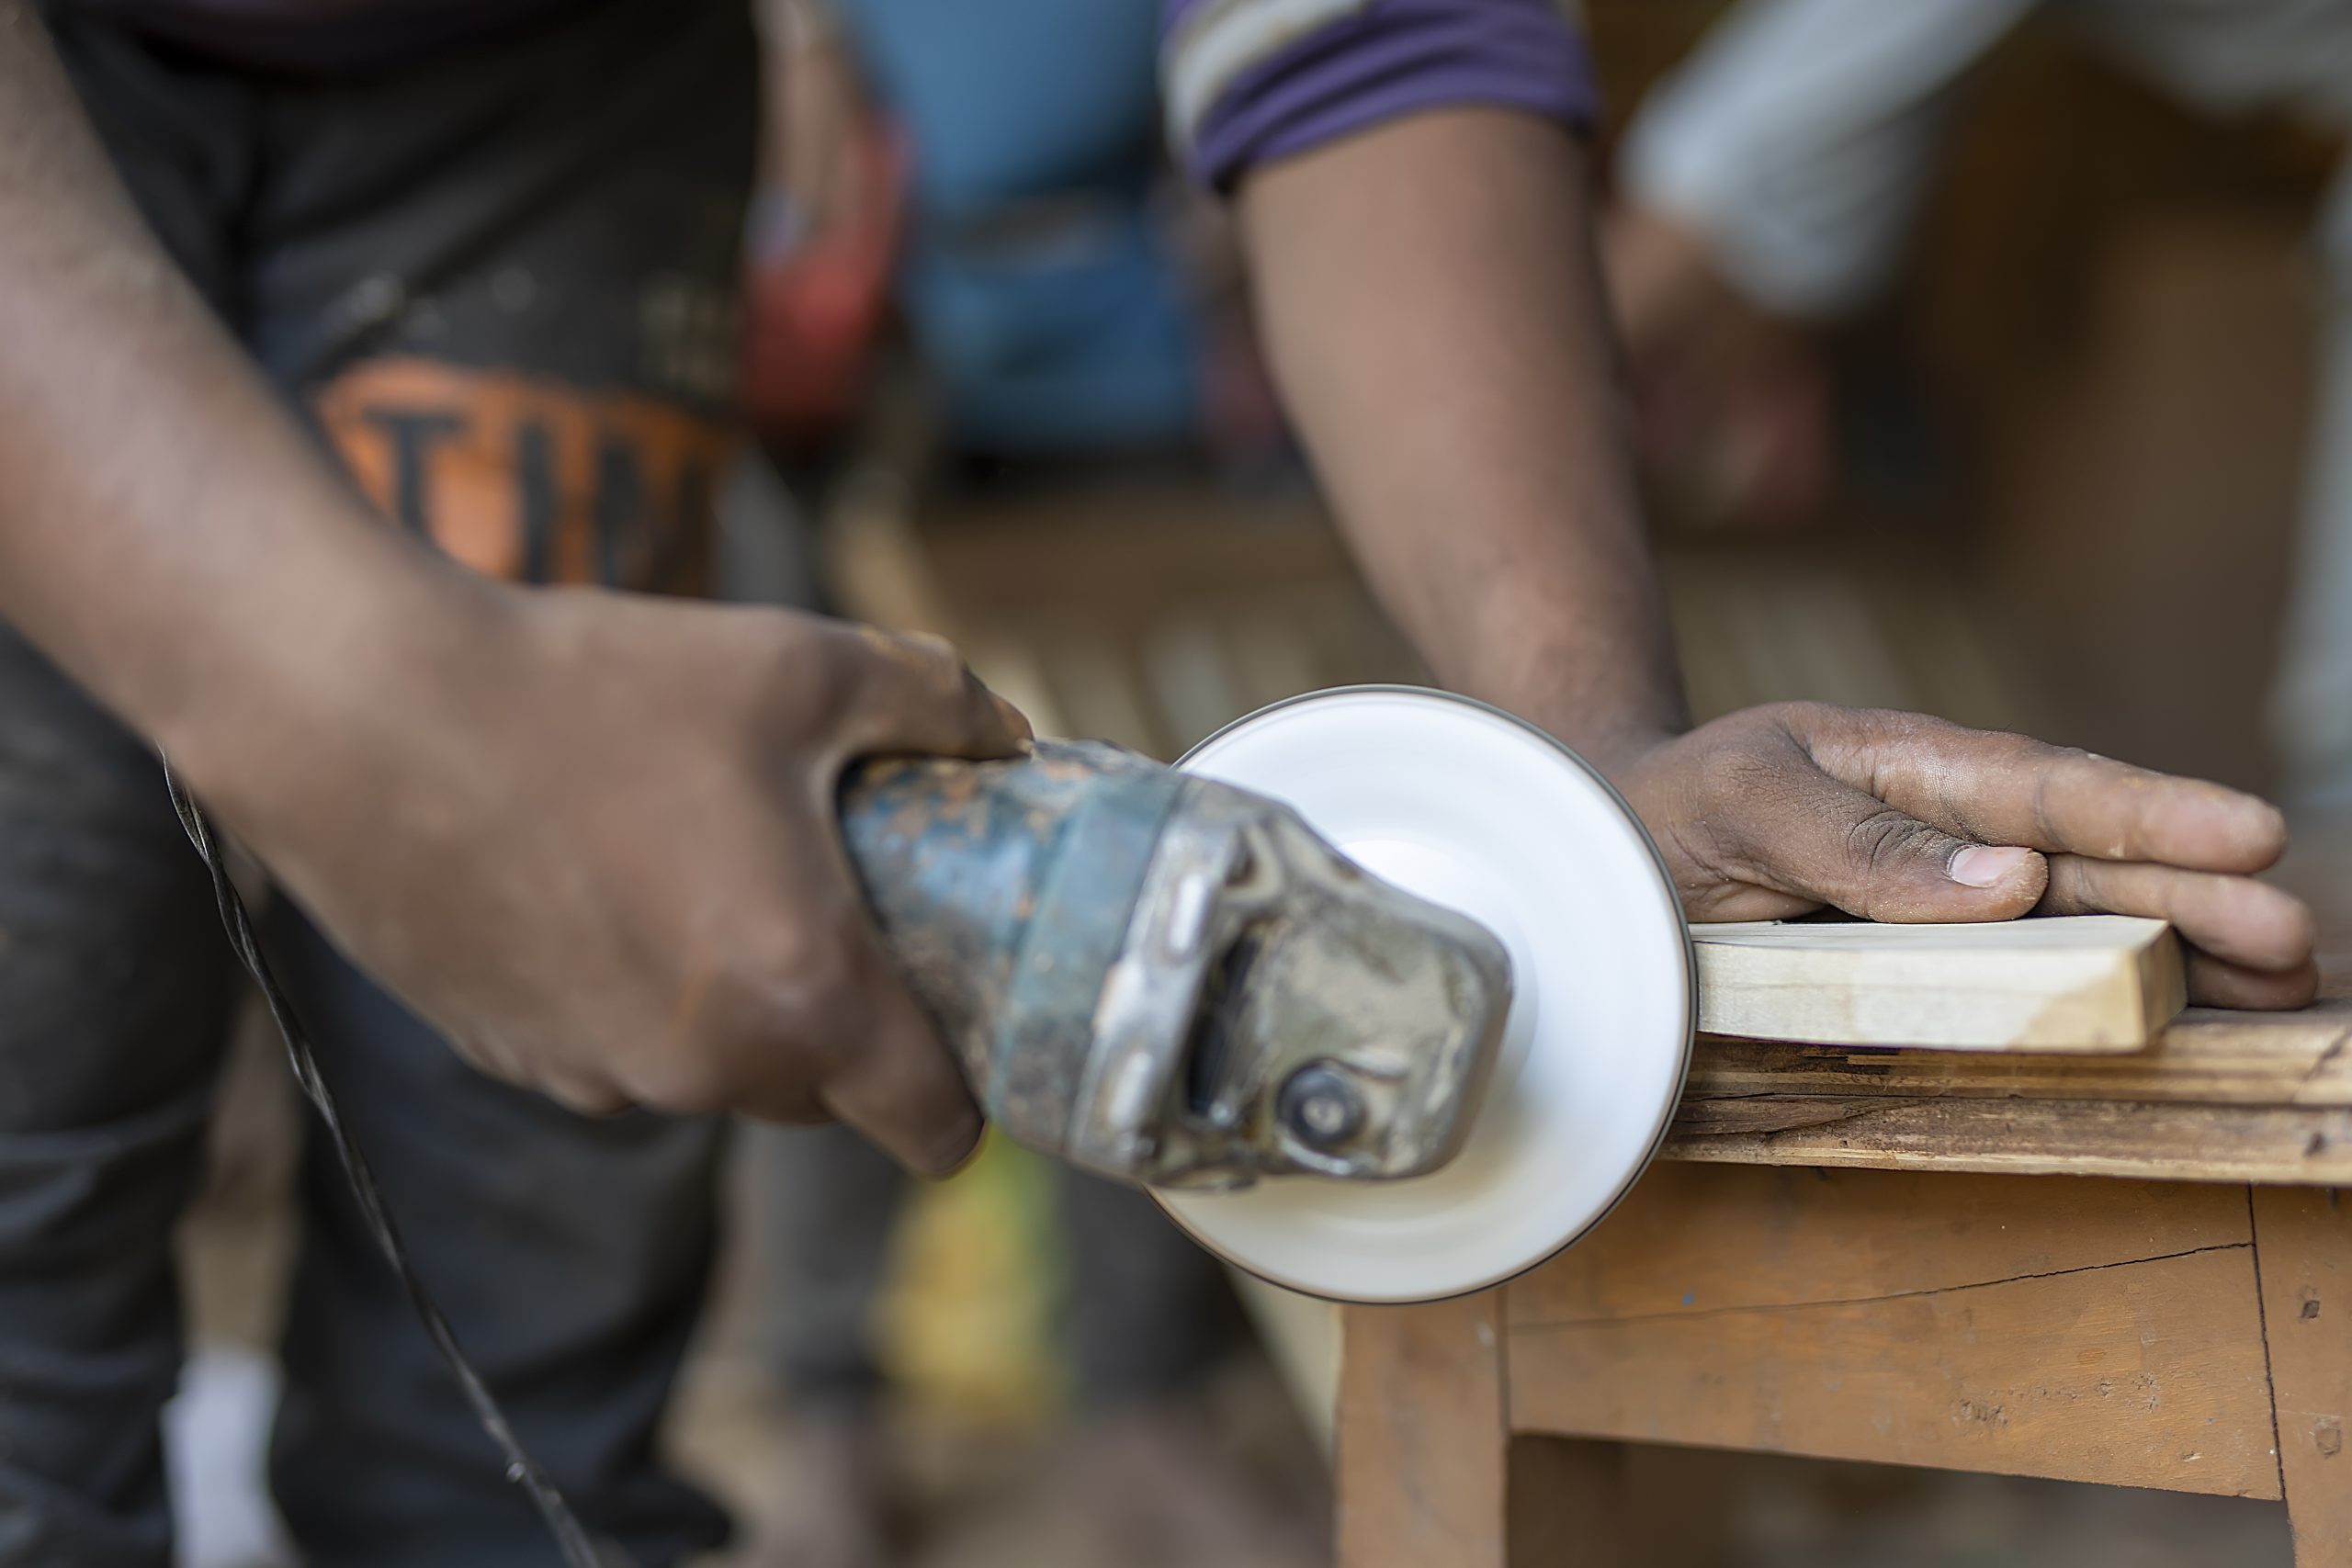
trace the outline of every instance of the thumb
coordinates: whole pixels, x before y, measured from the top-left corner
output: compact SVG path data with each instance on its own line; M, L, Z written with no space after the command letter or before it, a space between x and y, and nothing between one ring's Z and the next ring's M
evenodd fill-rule
M2044 857L2029 848L1974 844L1905 814L1869 793L1807 766L1788 789L1758 802L1747 818L1753 842L1750 852L1776 886L1870 919L1891 922L1984 921L2018 918L2032 909L2048 884Z
M982 759L1005 757L1016 752L1032 733L1026 716L979 682L946 640L927 635L899 636L864 626L845 629L856 641L854 682L841 738L853 756L884 752L908 752Z

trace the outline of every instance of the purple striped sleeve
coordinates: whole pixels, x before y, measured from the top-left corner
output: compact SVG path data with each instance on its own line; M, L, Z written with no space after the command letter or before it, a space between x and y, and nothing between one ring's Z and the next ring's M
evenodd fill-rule
M1476 105L1515 108L1589 130L1598 107L1590 66L1581 38L1554 0L1164 0L1163 67L1172 130L1190 172L1204 184L1225 188L1255 164L1300 152L1402 116L1434 107Z

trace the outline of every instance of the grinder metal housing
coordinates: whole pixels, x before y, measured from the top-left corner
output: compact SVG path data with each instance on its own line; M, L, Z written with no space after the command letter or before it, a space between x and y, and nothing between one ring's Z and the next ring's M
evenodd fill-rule
M993 764L914 760L867 762L849 778L842 803L845 840L877 918L913 988L948 1034L990 1119L1023 1144L1125 1182L1216 1190L1246 1188L1261 1176L1307 1173L1364 1180L1417 1177L1444 1165L1466 1138L1495 1063L1510 999L1510 957L1476 922L1367 875L1317 836L1289 807L1227 784L1186 776L1104 743L1038 742L1028 758Z

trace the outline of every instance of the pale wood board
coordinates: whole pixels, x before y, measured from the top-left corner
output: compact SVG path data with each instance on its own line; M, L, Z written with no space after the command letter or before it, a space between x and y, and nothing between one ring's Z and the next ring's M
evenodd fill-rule
M1798 1173L1667 1168L1653 1175L1590 1239L1513 1287L1506 1363L1513 1428L1594 1438L1695 1444L2274 1498L2281 1495L2244 1194L2186 1187L2098 1191L2096 1184L1862 1175L1816 1181ZM1928 1201L1941 1213L1892 1218Z
M2255 1189L2251 1201L2276 1420L2280 1476L2294 1532L2297 1568L2352 1568L2352 1195L2333 1191Z
M1714 1033L1799 1042L1996 1051L2094 1052L2138 1050L2182 1009L2186 997L2179 945L2162 920L2107 915L1975 924L1740 923L1692 927L1699 977L1701 1030Z

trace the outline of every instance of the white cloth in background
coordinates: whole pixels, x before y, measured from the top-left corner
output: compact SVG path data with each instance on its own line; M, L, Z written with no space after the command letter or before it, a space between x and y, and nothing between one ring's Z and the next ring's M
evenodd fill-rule
M164 1410L164 1434L175 1525L175 1568L293 1568L298 1559L267 1491L267 1450L283 1380L276 1360L263 1351L233 1344L195 1346L183 1365L178 1393Z
M2077 28L2098 48L2212 114L2280 107L2338 133L2352 129L2352 0L1744 0L1643 104L1624 140L1620 173L1629 199L1672 217L1705 238L1725 279L1759 306L1792 318L1825 318L1862 304L1891 277L1936 163L1949 110L1969 71L2025 16L2042 9ZM2312 433L2301 550L2270 717L2291 803L2352 808L2352 174L2340 170L2316 237L2327 280L2325 358Z
M1826 316L1860 304L1889 276L1936 160L1949 107L1965 75L2020 19L2040 9L2067 20L2104 51L2139 68L2197 106L2218 114L2281 106L2335 130L2352 126L2352 0L1746 0L1645 102L1625 137L1620 172L1631 196L1689 224L1710 240L1729 279L1758 303L1789 316Z

